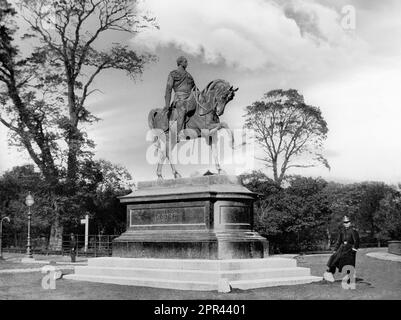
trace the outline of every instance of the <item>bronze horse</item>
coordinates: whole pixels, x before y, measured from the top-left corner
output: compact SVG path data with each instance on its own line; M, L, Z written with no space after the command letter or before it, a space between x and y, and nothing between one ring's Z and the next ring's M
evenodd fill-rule
M234 97L238 88L235 89L226 81L218 79L209 83L203 91L194 88L186 101L186 113L185 130L177 135L176 128L176 122L177 116L175 108L171 113L165 109L160 108L151 110L148 117L149 127L158 133L153 136L159 155L157 170L157 175L159 179L163 179L162 174L162 165L167 158L169 161L175 178L181 178L170 158L171 152L177 143L182 140L193 139L204 137L212 152L216 164L216 168L219 174L222 172L219 162L217 151L216 139L213 139L219 130L223 128L229 130L231 138L231 145L233 145L233 134L225 122L220 122L219 117L224 113L225 107Z

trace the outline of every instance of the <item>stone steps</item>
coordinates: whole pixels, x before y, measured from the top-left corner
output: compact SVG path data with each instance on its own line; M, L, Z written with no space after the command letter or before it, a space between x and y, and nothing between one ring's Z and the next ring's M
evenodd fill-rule
M142 278L106 276L90 275L85 275L77 274L71 275L71 274L63 277L64 279L101 283L115 284L119 285L132 286L138 286L158 288L180 290L208 291L218 290L218 286L216 282L210 282L191 280L193 281L168 280L164 280L148 278Z
M65 279L83 281L101 283L113 284L131 286L138 286L158 288L180 290L207 291L213 291L218 290L218 282L202 281L193 280L189 281L177 280L165 280L146 278L121 277L108 276L86 275L73 275L72 274L64 276ZM248 281L235 281L229 282L232 289L238 289L245 290L269 287L295 285L312 283L313 282L321 281L321 277L307 276L301 277L284 277L272 279L267 279Z
M277 268L293 268L297 266L295 259L279 258L249 259L214 260L196 259L157 259L135 258L127 258L101 257L103 258L88 259L88 267L106 267L129 268L169 269L180 270L212 270L216 271L252 269Z
M163 259L138 259L105 257L107 258L96 258L88 260L88 266L76 266L75 274L65 275L65 279L106 283L112 283L122 285L144 286L169 289L186 290L196 290L203 291L218 290L218 282L227 281L232 287L245 290L249 289L285 285L303 284L321 280L321 278L311 276L309 268L296 267L296 259L280 258L248 259L220 260Z
M321 281L323 278L319 277L308 275L310 276L288 277L284 277L271 279L253 280L245 280L229 282L233 289L234 288L244 290L254 289L267 287L282 286L294 285L305 284Z
M112 276L116 277L120 276L136 278L145 278L160 279L177 280L190 281L195 279L201 281L208 281L217 282L219 279L224 278L230 281L245 280L270 279L285 277L298 277L310 275L310 269L306 268L278 268L256 269L239 270L219 271L219 272L207 270L184 270L162 269L134 268L95 267L76 267L75 270L76 274L82 275L105 276Z

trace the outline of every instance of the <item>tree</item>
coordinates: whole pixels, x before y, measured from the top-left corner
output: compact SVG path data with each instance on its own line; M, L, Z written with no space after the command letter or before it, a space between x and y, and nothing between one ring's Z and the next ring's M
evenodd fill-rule
M387 194L385 198L381 200L379 210L375 212L374 218L376 222L378 230L376 235L379 240L401 240L401 194L399 191L393 190L393 192Z
M30 190L35 198L35 203L32 209L33 214L32 225L32 233L34 236L44 234L48 232L50 228L50 217L52 212L49 209L46 195L47 193L45 189L46 185L43 180L42 175L35 171L34 165L26 165L15 167L10 170L5 172L0 178L0 208L1 216L5 215L11 218L7 233L17 235L26 234L27 220L27 213L28 209L25 204L25 199Z
M57 101L47 100L52 92L58 88L53 78L54 89L50 89L49 83L38 83L39 73L43 72L44 60L37 55L33 55L29 58L22 58L18 47L14 42L14 38L17 28L13 20L16 12L6 0L0 0L0 35L1 39L0 50L0 98L1 108L0 119L1 123L11 130L12 136L11 142L16 146L24 148L41 171L51 186L58 181L59 171L55 162L57 147L55 143L59 137L53 128L57 119L60 115L57 109ZM54 102L56 107L51 107Z
M274 214L271 218L276 221L281 234L279 238L282 238L287 243L287 247L294 247L298 250L311 250L319 248L323 244L326 246L327 235L326 230L330 214L329 202L324 192L327 182L320 178L315 178L296 176L290 176L288 179L289 186L285 189L275 206L278 210L276 212L281 211L282 215L278 216Z
M379 222L377 219L381 208L381 203L387 196L391 196L396 192L393 188L381 182L368 182L366 183L362 183L360 186L363 191L363 194L357 216L357 220L360 228L367 234L370 241L377 239L380 233Z
M118 197L129 194L133 189L132 178L127 169L121 166L113 164L105 160L100 160L97 163L99 169L102 173L103 180L98 184L96 193L94 217L96 221L95 226L98 232L102 231L107 234L120 234L126 230L126 206L119 201Z
M316 179L297 176L292 176L287 179L289 184L287 188L283 188L260 172L255 172L242 176L246 187L255 192L261 193L260 200L255 203L255 229L263 235L267 237L272 245L279 251L297 251L305 249L308 250L319 247L321 242L326 238L326 234L327 222L330 216L330 210L327 196L324 192L327 182L319 178Z
M245 123L246 128L255 130L255 136L265 155L262 159L268 168L272 168L274 181L281 184L288 170L292 168L304 168L316 166L319 163L329 168L328 162L322 154L323 143L327 136L328 128L319 108L305 104L303 96L299 94L296 90L291 89L289 90L273 90L265 94L263 101L258 101L254 103L246 108ZM306 165L300 158L308 154L312 156L312 161Z
M79 233L81 229L80 221L86 213L90 215L92 223L90 224L92 232L104 232L116 234L126 228L126 208L119 201L118 196L126 195L131 191L132 179L126 168L111 163L105 160L80 162L78 173L79 178L78 183L79 190L71 197L64 197L59 199L61 218L65 231ZM25 198L30 190L34 196L36 202L32 208L32 237L42 236L48 234L54 219L53 211L48 198L47 185L41 173L36 171L33 165L26 165L13 168L0 176L0 215L11 216L11 222L6 233L18 236L26 235L27 217L27 208L25 204Z
M85 136L79 128L80 123L90 123L97 119L85 107L85 103L89 95L95 92L92 85L96 77L106 69L116 69L125 71L129 76L133 78L142 73L145 65L154 58L152 55L146 54L139 55L126 45L114 44L107 50L96 49L95 44L105 32L110 31L128 32L134 34L155 20L144 16L139 16L136 12L133 0L95 0L91 1L75 0L25 0L20 3L26 12L23 17L31 27L32 33L25 36L37 36L40 41L41 47L36 49L34 54L42 57L56 69L63 69L63 80L66 90L66 101L68 113L62 124L66 142L68 146L67 165L67 178L71 184L76 179L78 164L77 159Z
M0 0L0 122L11 131L11 143L26 150L45 178L55 217L51 233L56 243L60 243L62 228L59 216L62 210L60 206L66 196L72 197L77 189L80 162L90 160L92 155L90 151L94 146L93 142L88 138L83 126L98 119L87 110L87 98L97 90L93 88L94 80L107 69L115 69L125 71L131 78L135 78L142 73L146 64L153 61L155 57L149 54L139 54L124 45L114 43L109 49L99 49L98 45L106 32L127 32L134 34L154 23L154 19L140 15L136 12L134 0L61 0L57 1L43 0L30 0L20 1L22 17L30 27L30 31L24 35L23 40L33 42L31 52L24 57L15 42L17 27L13 20L18 12L5 0Z
M350 217L354 225L358 228L362 241L367 242L371 242L377 240L387 240L387 232L388 226L384 221L388 213L391 218L391 212L395 211L396 206L397 193L395 189L390 186L380 182L364 182L345 185L336 183L331 183L325 188L325 192L329 200L331 213L329 229L332 235L336 235L338 231L338 227L342 222L343 216L346 215Z
M363 195L363 191L360 186L360 184L345 184L330 182L323 191L328 200L329 208L331 213L328 222L326 231L329 239L334 241L337 237L339 232L339 228L342 224L343 218L346 214L352 220L354 225L359 229L358 214Z
M72 198L68 198L65 206L70 212L70 218L65 223L66 228L71 232L79 232L80 221L85 213L90 215L92 223L90 223L90 232L99 233L116 234L125 230L126 226L126 207L120 203L118 197L130 193L132 188L132 178L126 168L101 159L94 161L87 161L81 164L79 172L79 190Z
M242 184L247 188L253 192L257 193L259 196L259 198L265 198L280 191L281 189L280 185L279 185L260 170L258 171L255 170L250 173L240 175L240 179Z

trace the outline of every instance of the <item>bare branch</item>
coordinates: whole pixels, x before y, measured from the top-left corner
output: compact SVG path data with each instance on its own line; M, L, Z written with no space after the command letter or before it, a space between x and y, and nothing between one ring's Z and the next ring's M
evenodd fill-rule
M84 86L79 107L82 108L83 108L84 103L89 94L88 95L88 90L95 78L103 69L107 68L107 61L106 61L98 67L97 68L94 73L90 76L88 81L87 82ZM93 92L93 91L94 90L90 91Z
M8 128L14 131L16 131L19 129L15 127L11 125L12 124L6 121L6 120L1 117L0 118L0 122Z
M286 167L288 168L286 169L295 168L307 168L316 167L316 165L290 165Z

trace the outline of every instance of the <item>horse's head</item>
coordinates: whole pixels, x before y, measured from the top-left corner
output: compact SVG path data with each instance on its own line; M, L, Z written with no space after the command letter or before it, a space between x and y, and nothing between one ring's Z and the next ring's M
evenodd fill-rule
M218 116L222 115L228 102L229 102L233 99L238 88L235 89L226 81L218 79L213 81L209 83L207 87L205 88L204 93L206 101L213 103L211 106L215 111Z

